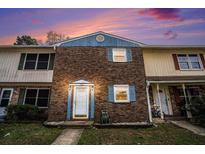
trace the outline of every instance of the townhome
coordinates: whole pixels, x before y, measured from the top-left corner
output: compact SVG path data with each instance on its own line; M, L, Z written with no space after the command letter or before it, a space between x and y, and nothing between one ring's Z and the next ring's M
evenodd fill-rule
M52 85L53 75L53 68L55 53L53 47L25 46L1 46L0 49L0 113L4 112L5 108L6 107L11 104L29 104L37 106L45 110L48 107L50 95L50 89Z
M180 119L191 118L192 116L189 109L189 105L192 98L201 97L205 95L205 62L204 58L205 54L205 46L146 46L142 47L145 67L147 87L148 101L151 104L152 112L160 113L154 115L163 119Z
M10 104L29 104L37 106L45 111L48 116L48 121L92 120L98 123L100 122L102 112L107 112L110 117L111 122L115 123L132 122L143 122L147 123L152 122L152 116L155 111L159 112L157 116L163 119L165 118L190 117L190 112L183 107L188 104L191 97L198 97L203 95L205 91L205 72L204 51L205 47L196 46L152 46L118 36L103 32L94 33L71 39L58 43L52 46L0 46L0 109L3 110Z

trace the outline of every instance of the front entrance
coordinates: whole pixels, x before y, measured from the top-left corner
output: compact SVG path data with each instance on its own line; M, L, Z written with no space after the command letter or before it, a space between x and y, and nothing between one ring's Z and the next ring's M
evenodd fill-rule
M164 87L159 89L159 93L161 101L162 112L166 115L172 115L171 109L171 105L169 99L168 91L166 90L168 90L166 86L166 88Z
M13 89L11 88L3 88L0 93L0 121L5 118L7 114L7 109L6 111L8 104L9 106L9 102L10 103L13 91Z
M158 117L165 118L162 116L167 115L173 115L172 107L171 103L170 98L169 90L167 85L158 85L158 88L157 85L154 85L152 86L153 90L154 101L153 108L153 115L154 117Z
M73 103L73 119L88 119L89 117L89 86L75 85L77 86L74 86Z

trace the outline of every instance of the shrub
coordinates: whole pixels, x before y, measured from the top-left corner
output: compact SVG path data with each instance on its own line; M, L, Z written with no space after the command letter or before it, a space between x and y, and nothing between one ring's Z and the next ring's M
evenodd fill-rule
M19 121L21 120L26 121L30 121L34 120L37 121L41 121L46 120L47 117L42 115L45 114L45 110L44 112L43 109L39 109L38 107L31 105L9 105L8 108L7 117L6 119L10 121Z
M190 108L192 115L192 122L199 124L203 126L205 126L205 97L203 96L204 97L200 97L192 98L190 102L191 102L190 104Z

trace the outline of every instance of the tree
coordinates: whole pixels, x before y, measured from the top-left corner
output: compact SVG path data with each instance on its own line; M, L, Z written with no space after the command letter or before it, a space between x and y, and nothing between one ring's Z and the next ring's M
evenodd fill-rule
M49 31L47 34L47 39L46 43L50 45L54 44L61 41L69 39L69 37L63 34L55 32L56 31Z
M26 35L22 35L24 36L17 36L16 41L14 44L15 45L38 45L37 40L35 38L31 38L33 37Z

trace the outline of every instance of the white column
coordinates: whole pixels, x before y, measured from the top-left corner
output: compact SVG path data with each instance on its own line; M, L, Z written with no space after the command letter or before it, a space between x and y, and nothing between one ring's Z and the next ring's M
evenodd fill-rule
M164 115L162 111L162 107L160 95L159 91L160 89L159 88L159 84L157 84L157 91L158 99L160 106L161 119L164 119Z
M146 89L147 101L148 105L149 119L149 120L152 124L153 120L152 122L152 117L151 108L150 101L149 88L150 84L151 83L147 82Z
M183 91L185 99L185 106L186 108L189 104L187 99L186 90L185 84L182 84ZM188 118L192 118L191 112L187 110L186 109L187 117Z

